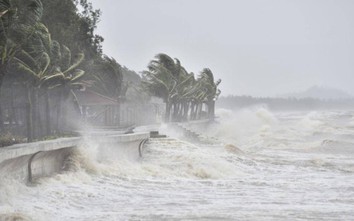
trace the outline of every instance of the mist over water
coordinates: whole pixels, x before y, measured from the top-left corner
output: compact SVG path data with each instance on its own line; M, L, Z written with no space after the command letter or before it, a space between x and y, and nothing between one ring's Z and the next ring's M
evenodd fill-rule
M354 112L348 111L298 112L286 112L273 113L262 107L255 107L235 112L221 108L217 112L219 123L203 131L210 139L210 144L194 144L172 137L161 139L152 139L146 144L143 157L139 159L128 157L121 153L119 160L106 154L104 159L99 159L97 145L82 147L70 160L73 170L52 177L39 179L37 185L29 187L12 180L5 180L0 183L0 214L7 214L7 218L19 216L24 220L188 220L354 220ZM5 216L0 215L0 220L6 220Z

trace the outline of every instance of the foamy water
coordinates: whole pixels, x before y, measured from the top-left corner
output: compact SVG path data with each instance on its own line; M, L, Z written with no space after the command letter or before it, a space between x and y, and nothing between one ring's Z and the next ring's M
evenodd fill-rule
M19 216L24 220L211 220L354 220L354 112L334 112L282 113L274 114L264 109L242 110L236 113L225 110L218 111L220 124L216 125L206 132L209 136L218 137L219 143L213 140L212 144L192 144L172 137L164 139L152 139L146 144L143 158L137 160L128 158L112 163L96 162L93 156L79 155L73 158L79 169L49 178L41 179L37 185L29 187L8 179L0 183L0 214L5 214L9 217Z

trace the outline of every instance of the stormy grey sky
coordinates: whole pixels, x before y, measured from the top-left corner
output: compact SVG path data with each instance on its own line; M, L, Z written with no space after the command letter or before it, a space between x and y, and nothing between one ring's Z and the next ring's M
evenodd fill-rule
M103 13L97 32L105 38L103 46L104 53L115 58L121 64L138 72L144 70L151 59L158 53L162 52L179 59L189 72L199 73L204 67L210 68L216 77L222 79L221 89L223 95L234 94L245 94L259 96L272 96L285 93L304 90L314 85L333 87L354 94L354 0L349 0L92 0L94 7L101 9Z

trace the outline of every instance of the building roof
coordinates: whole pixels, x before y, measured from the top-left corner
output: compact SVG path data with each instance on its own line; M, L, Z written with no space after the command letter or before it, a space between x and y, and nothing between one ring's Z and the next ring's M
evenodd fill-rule
M86 90L84 91L74 91L74 93L80 106L91 106L110 105L116 105L118 104L117 100L115 100L111 98L98 93L90 90Z

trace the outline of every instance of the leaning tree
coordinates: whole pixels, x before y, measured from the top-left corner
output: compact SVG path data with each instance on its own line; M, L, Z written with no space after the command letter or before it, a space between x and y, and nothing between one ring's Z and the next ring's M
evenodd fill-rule
M207 68L204 68L200 76L200 80L204 93L205 91L205 96L204 101L206 104L208 108L208 118L212 120L215 118L215 102L220 94L222 92L218 89L218 85L221 83L221 79L218 79L215 83L214 80L214 76L211 70Z
M143 72L143 79L142 83L148 92L154 96L162 98L166 104L165 121L169 122L171 118L171 109L173 105L176 100L177 94L177 90L176 90L181 69L180 64L178 60L174 60L166 54L157 54L154 60L152 60L148 66L148 70Z
M42 15L43 9L42 4L40 0L0 0L0 88L1 88L4 78L9 72L9 65L16 56L21 56L22 52L28 43L29 39L33 38L36 33L38 28L38 24ZM0 127L2 127L2 119L0 119L0 123ZM0 118L2 117L1 108L0 107Z
M22 50L23 45L27 43L28 39L33 35L36 30L36 26L40 20L43 12L43 8L42 4L40 0L0 0L0 88L4 78L7 73L8 63L16 54L18 52Z

